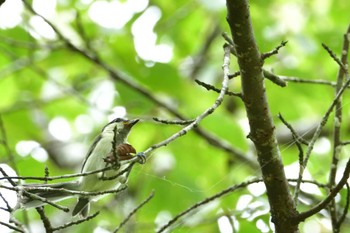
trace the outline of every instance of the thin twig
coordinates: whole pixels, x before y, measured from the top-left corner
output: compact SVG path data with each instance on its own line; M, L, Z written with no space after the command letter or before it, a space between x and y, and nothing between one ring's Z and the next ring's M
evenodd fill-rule
M283 117L281 113L280 114L279 112L278 117L282 122L291 132L293 136L294 137L303 144L307 146L309 145L309 142L308 142L300 136L298 134L294 129Z
M79 34L83 41L87 49L89 49L89 51L93 51L89 37L88 37L85 29L82 23L81 14L78 10L77 12L76 10L75 15L76 13L75 22L77 29L78 34Z
M10 205L6 199L0 191L0 196L1 200L5 203L6 207L6 208L2 207L0 208L8 212L12 212L12 209Z
M160 228L157 232L158 233L164 232L165 230L175 223L175 222L188 213L210 202L227 194L235 191L241 188L243 188L251 184L259 182L262 182L262 179L258 178L256 178L249 181L244 182L240 184L232 186L212 196L207 198L202 201L196 203L189 208L177 215L167 223Z
M0 172L3 176L4 177L0 177L1 179L5 179L4 178L13 186L17 186L17 185L12 179L12 177L11 179L0 165Z
M345 146L350 144L350 141L345 141L340 143L341 146Z
M169 124L182 125L186 125L190 124L194 122L194 120L170 120L160 119L156 117L153 117L152 119L157 122L165 124Z
M333 59L341 68L344 72L347 72L347 67L342 62L335 54L326 44L322 43L322 47L326 50Z
M340 232L340 228L342 224L346 218L347 215L349 211L350 201L350 188L348 183L344 184L346 185L347 191L346 199L346 203L344 207L343 212L339 219L335 225L335 229L332 230L335 230L335 232Z
M43 207L37 207L36 209L39 214L40 217L43 223L46 233L52 233L54 232L50 221L46 215Z
M265 53L264 53L261 55L261 59L265 60L265 59L277 54L278 54L279 50L286 45L288 41L282 41L276 48L269 52Z
M6 130L3 122L1 114L0 115L0 124L1 140L1 144L5 147L6 153L10 162L11 166L18 175L18 171L17 164L15 163L15 159L11 149L8 143ZM4 173L3 172L2 173L5 177ZM9 182L11 182L10 180Z
M285 87L287 86L287 82L284 80L280 78L280 77L273 73L264 69L263 68L263 73L264 77L277 85L281 87Z
M221 90L217 88L212 85L205 83L197 79L195 79L195 82L199 85L204 87L205 89L214 91L218 93L220 93ZM230 91L226 91L226 95L231 96L233 96L238 97L242 99L243 95L240 93L235 93Z
M336 173L337 175L339 157L341 152L342 145L341 138L342 114L342 98L339 98L335 108L334 118L333 135L333 144L332 159L332 163L330 167L329 179L328 183L331 190L336 184ZM329 209L331 217L332 224L334 232L339 231L340 226L339 222L337 218L337 206L335 200L332 200L329 206ZM348 30L344 35L343 43L341 60L339 62L345 66L347 63L349 47L349 39L347 34L350 33L350 24ZM340 65L337 77L337 83L336 87L335 94L340 90L344 81L346 69L345 71ZM334 53L330 50L326 50L333 56L336 57Z
M278 76L283 80L289 82L299 83L306 84L313 84L326 85L334 87L337 85L336 82L329 81L323 80L318 80L304 79L296 77L282 76Z
M293 217L296 222L301 222L305 220L307 218L312 216L328 206L329 204L339 192L347 182L348 179L350 175L350 158L347 163L341 179L337 185L332 190L325 199L307 211L303 212L299 214L295 217ZM299 183L299 179L298 178L298 182L297 185Z
M10 220L9 221L10 223L14 223L15 225L21 229L25 229L26 227L24 226L28 226L28 219L24 219L24 221L23 219L24 223L20 222L16 219L15 220L14 216L10 216ZM24 218L27 218L28 217L27 213L25 216L24 214Z
M231 53L235 56L237 56L237 51L236 53L235 45L232 39L228 34L227 32L223 32L222 35L222 36L226 41L229 45L231 45L230 49Z
M117 193L122 191L126 189L127 187L128 186L124 186L116 189L113 189L101 191L87 192L89 191L78 191L61 188L43 187L26 187L26 190L24 190L30 194L30 195L34 195L32 198L41 200L42 201L46 202L48 200L45 198L43 198L35 194L29 192L32 191L44 191L42 192L57 191L73 195L86 196L97 196L105 194L113 193ZM17 191L22 191L21 189L8 187L0 185L1 188L6 188L10 190Z
M328 189L328 185L327 184L319 183L318 181L314 180L302 180L302 183L305 183L312 184L318 187L319 188ZM287 178L288 182L293 182L297 183L298 181L298 179L293 179L295 178L291 179L292 178L288 179Z
M53 231L56 231L61 230L67 228L71 226L80 224L80 223L88 221L96 217L99 213L100 212L97 212L93 214L86 217L87 218L80 219L76 221L73 221L69 223L62 225L58 227L53 228Z
M286 87L287 85L287 83L285 79L280 77L273 73L267 70L263 69L262 69L264 77L265 78L269 80L277 85L281 87ZM231 79L240 75L241 75L240 71L238 71L232 74L229 74L229 79Z
M49 177L49 169L47 165L45 165L44 172L44 176L45 178ZM47 180L45 180L45 183L47 183Z
M182 217L192 211L210 202L227 194L231 192L233 192L241 188L243 188L255 183L263 182L263 178L254 178L254 179L244 182L241 183L237 185L232 186L210 197L206 198L206 199L195 204L190 207L177 215L172 219L165 225L160 228L156 233L160 233L164 231L172 225ZM313 184L320 188L324 188L324 189L328 188L326 184L322 184L316 181L310 180L302 180L303 183L308 183ZM289 182L296 182L299 180L295 179L288 179Z
M129 213L129 214L119 225L113 232L114 233L118 232L130 219L135 213L139 210L154 197L154 191L152 191L150 195L141 203Z
M327 122L330 115L337 103L346 89L350 83L350 79L347 79L347 80L343 85L339 91L331 104L327 110L324 116L318 126L308 146L302 168L303 170L299 176L300 181L301 181L304 169L306 168L308 162L315 143L316 141L319 137L321 133L322 129ZM294 199L295 203L297 203L299 190L300 190L300 186L301 182L298 182L295 190Z
M0 220L0 225L4 225L4 226L8 227L8 228L18 232L25 233L25 231L24 230L14 226L5 222L1 221Z
M27 187L24 189L21 187L8 187L0 184L0 188L2 188L14 191L23 195L27 196L32 199L41 201L42 202L52 206L65 212L69 212L69 208L59 205L54 202L53 202L46 198L44 198L39 195L30 192L33 191L37 191L50 192L55 191L69 194L73 195L86 196L98 196L111 193L118 193L126 189L128 187L125 185L116 189L92 192L70 190L62 188L42 187Z
M56 180L69 178L73 178L87 176L98 173L103 172L114 169L114 166L107 166L109 167L102 168L100 169L87 172L71 174L57 176L47 177L26 176L12 176L0 177L0 180L5 180L3 179L10 180L8 179L21 180L32 180L51 181ZM128 160L124 160L119 163L122 165L136 161L140 158L134 157Z
M191 130L197 126L201 120L213 113L221 104L228 88L228 83L229 79L228 77L229 73L230 55L230 46L226 44L224 47L224 60L223 67L222 65L224 75L223 79L222 86L220 93L213 105L206 110L200 115L190 124L171 136L165 140L150 147L144 151L145 156L146 155L150 153L154 150L161 147L165 146L171 142L184 135Z
M105 181L106 180L113 180L121 176L126 173L128 174L128 171L131 171L132 168L135 163L135 161L134 161L130 163L126 168L119 172L115 175L107 177L102 176L101 179L101 180Z
M227 32L222 32L222 36L226 41L226 42L232 46L234 46L234 43L232 39Z
M59 205L51 201L46 198L44 198L38 195L34 194L22 189L23 190L17 188L13 189L15 190L19 193L23 192L22 193L22 195L28 196L30 198L36 200L40 200L42 202L52 206L56 208L65 212L69 212L69 208L68 208L64 206Z
M24 188L20 188L17 186L13 187L3 186L5 185L0 185L0 188L2 188L17 192L18 193L21 195L24 195L32 199L39 200L42 202L50 205L65 212L68 212L69 210L68 208L61 206L55 203L50 201L47 199L40 196L36 194L34 194L23 189ZM44 190L48 189L52 190L51 188L47 188ZM39 189L40 188L36 188L35 190ZM53 190L56 190L58 189L53 189ZM41 188L40 190L42 190Z
M287 83L282 79L278 76L267 70L263 69L263 73L265 78L266 78L277 85L283 87L287 86ZM262 54L261 56L262 60L263 60L269 57L278 53L279 49L286 45L287 41L282 41L280 45L278 46L273 50L267 53ZM234 46L235 46L233 41L230 37L226 32L223 32L222 35L225 40L231 45L231 53L235 56L237 56L237 53ZM238 71L233 74L230 74L229 77L230 79L236 77L240 75L240 71Z
M304 156L304 152L300 143L302 143L306 145L309 145L309 143L297 134L297 133L291 125L283 118L282 114L279 113L278 116L279 118L287 128L291 131L293 139L294 139L296 144L299 151L298 157L299 159L299 173L298 177L301 177L303 172L304 164L303 165Z
M208 29L211 30L207 33L208 35L202 37L204 42L203 42L198 54L194 56L193 61L194 61L191 67L192 68L189 75L192 79L195 79L199 73L202 68L205 67L208 60L207 57L209 56L208 54L213 43L217 37L220 32L220 24L217 20L214 24L214 27L213 25L209 25Z
M228 75L229 77L229 79L231 79L235 77L240 76L240 71L237 71L233 73Z

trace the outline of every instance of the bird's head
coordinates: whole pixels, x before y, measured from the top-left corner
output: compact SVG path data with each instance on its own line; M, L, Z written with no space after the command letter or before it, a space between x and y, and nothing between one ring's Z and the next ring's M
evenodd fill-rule
M126 141L128 135L131 129L139 120L140 119L127 120L129 119L120 118L116 118L110 122L103 128L102 133L103 134L109 134L114 135L115 132L117 134L116 137L116 138L120 140L117 141L122 142Z

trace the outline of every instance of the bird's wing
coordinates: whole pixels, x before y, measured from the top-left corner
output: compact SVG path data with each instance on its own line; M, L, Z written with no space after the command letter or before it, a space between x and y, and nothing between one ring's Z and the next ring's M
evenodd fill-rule
M88 159L92 153L92 152L96 146L97 144L101 139L102 138L101 135L98 135L95 139L93 143L90 147L88 152L83 162L83 164L81 168L81 172L83 172L83 170Z
M72 181L70 182L66 182L51 184L27 184L21 185L24 191L36 195L49 201L54 202L68 198L73 196L72 194L68 194L66 190L71 191L76 191L78 186L78 181ZM17 207L14 209L23 208L30 208L42 206L46 204L44 201L37 199L39 198L34 198L21 192L17 195L19 196ZM46 188L53 188L51 189L44 189Z

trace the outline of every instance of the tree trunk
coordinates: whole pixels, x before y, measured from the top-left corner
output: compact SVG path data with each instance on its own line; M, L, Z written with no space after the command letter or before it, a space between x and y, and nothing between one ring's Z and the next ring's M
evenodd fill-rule
M295 204L290 193L284 171L276 138L274 125L269 108L266 96L264 82L264 77L262 71L263 61L256 44L251 23L249 10L248 1L244 0L227 0L227 7L228 13L227 17L236 51L241 77L243 98L250 126L250 132L248 136L253 142L255 146L263 178L267 191L268 198L271 210L272 221L275 225L276 232L281 233L291 233L298 232L298 223L292 222L292 217L297 215Z

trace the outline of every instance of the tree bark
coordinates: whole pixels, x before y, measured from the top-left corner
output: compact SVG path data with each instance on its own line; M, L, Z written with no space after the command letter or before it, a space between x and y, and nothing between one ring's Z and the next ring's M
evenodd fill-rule
M243 99L245 106L250 126L250 132L248 136L254 143L263 178L267 191L272 221L274 223L276 232L283 233L299 232L297 222L293 222L291 219L297 215L295 204L290 193L285 175L275 134L275 127L271 115L266 97L263 74L262 70L263 62L255 40L250 17L248 0L227 0L227 8L228 12L227 17L236 51L241 77Z

